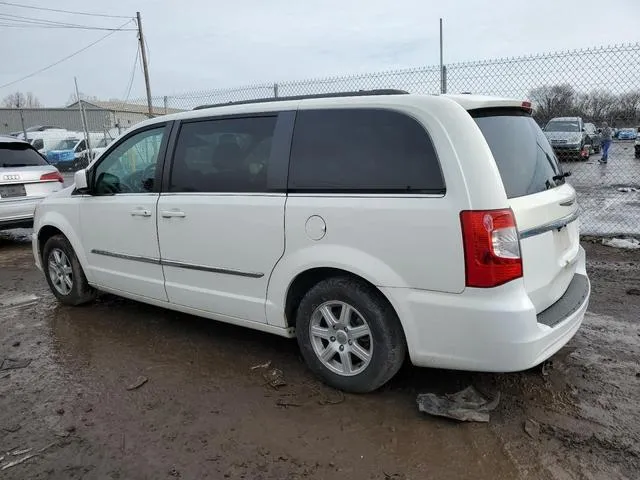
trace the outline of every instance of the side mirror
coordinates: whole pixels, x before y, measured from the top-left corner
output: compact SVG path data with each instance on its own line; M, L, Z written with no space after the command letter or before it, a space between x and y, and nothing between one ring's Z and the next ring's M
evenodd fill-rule
M74 181L76 190L81 191L88 191L88 185L87 172L84 168L75 172L74 177Z
M583 132L585 132L586 131L584 127L580 130Z

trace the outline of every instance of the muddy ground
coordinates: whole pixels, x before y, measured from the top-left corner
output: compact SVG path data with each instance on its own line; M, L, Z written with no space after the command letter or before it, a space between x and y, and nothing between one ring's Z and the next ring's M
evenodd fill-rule
M27 366L0 371L0 459L0 466L36 454L19 465L0 470L0 479L200 479L204 478L289 479L605 479L638 478L640 470L640 295L640 252L621 251L586 243L593 293L590 312L577 336L544 367L516 374L486 374L420 369L406 365L395 379L377 393L365 395L343 395L322 385L307 372L293 341L164 310L106 295L90 307L70 308L57 305L33 263L27 235L0 233L0 302L18 298L25 305L0 308L0 355L5 361L3 367L22 366L14 360L31 360ZM488 393L501 392L501 401L488 424L459 423L418 413L415 400L420 392L454 392L471 384ZM265 376L273 367L282 371L286 385L273 389ZM143 377L149 381L131 391ZM251 368L270 361L269 368ZM523 430L528 419L532 428Z

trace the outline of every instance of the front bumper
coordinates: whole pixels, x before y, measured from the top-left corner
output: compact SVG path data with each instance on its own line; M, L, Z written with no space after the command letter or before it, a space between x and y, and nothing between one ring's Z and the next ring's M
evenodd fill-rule
M571 339L581 325L588 306L590 291L590 285L586 274L584 251L581 247L576 274L581 276L580 280L582 291L570 293L570 288L560 300L546 311L537 314L525 290L522 279L491 289L467 289L461 294L446 294L411 289L389 288L382 289L398 312L404 329L411 360L415 366L493 372L505 372L525 370L539 364L554 354Z

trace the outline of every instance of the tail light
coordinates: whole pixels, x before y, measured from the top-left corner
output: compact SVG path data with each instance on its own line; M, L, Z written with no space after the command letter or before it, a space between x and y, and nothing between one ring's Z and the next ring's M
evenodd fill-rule
M470 287L485 288L495 287L521 277L523 272L518 232L513 212L509 209L501 210L475 211L462 211L460 215L463 238L466 274L466 286Z
M52 172L44 174L40 177L40 181L57 181L64 184L64 180L61 174L57 171L54 172Z

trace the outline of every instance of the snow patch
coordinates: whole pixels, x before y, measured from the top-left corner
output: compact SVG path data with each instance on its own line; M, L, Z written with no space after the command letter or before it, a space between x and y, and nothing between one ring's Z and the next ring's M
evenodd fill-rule
M602 240L603 245L615 248L628 249L640 249L640 241L632 238L628 239L614 238L607 238Z

